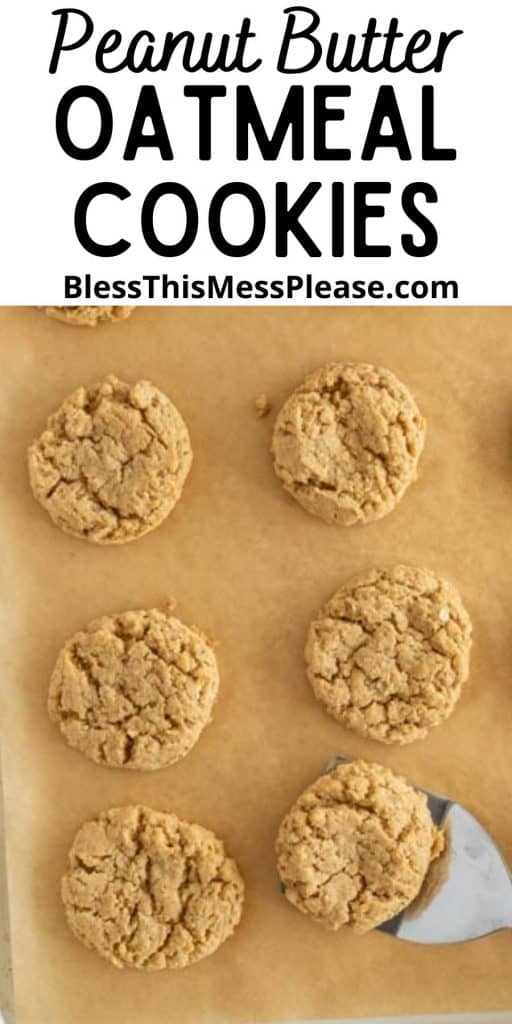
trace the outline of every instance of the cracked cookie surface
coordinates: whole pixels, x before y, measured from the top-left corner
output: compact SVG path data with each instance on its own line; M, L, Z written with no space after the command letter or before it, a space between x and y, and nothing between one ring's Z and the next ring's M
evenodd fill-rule
M306 510L330 523L339 523L346 526L376 520L391 512L417 474L418 462L424 446L426 424L409 390L388 370L362 363L332 363L310 374L285 402L275 421L272 444L275 471L286 489Z
M69 744L99 764L138 770L155 770L169 766L185 756L194 745L211 718L219 687L217 662L212 647L200 633L164 611L153 609L127 612L95 620L67 641L59 654L50 682L48 709L50 715Z
M442 852L444 845L443 835L433 824L425 794L417 792L401 778L377 764L356 761L339 765L316 781L302 793L281 824L276 846L279 873L288 899L294 906L329 929L336 930L346 924L359 933L366 932L389 920L410 904L419 892L431 861Z
M49 419L45 430L29 449L28 458L30 480L33 494L61 529L77 537L102 544L119 543L134 540L160 525L178 502L192 462L192 452L188 430L179 412L168 397L148 381L140 381L132 386L110 376L96 386L76 390Z
M73 326L94 327L103 322L120 322L126 320L136 307L130 306L51 306L44 308L47 316Z
M174 814L158 812L140 805L106 810L96 819L85 823L77 833L68 857L68 867L62 881L62 897L69 926L76 937L118 968L127 967L152 971L167 968L183 968L213 953L234 931L241 918L244 895L244 884L235 861L227 856L222 842L208 829L179 820Z
M310 625L305 653L308 677L317 698L339 722L363 736L387 743L405 744L425 737L430 729L446 719L452 712L468 674L472 631L470 619L454 586L428 570L405 566L398 566L389 569L373 570L355 577L338 590Z

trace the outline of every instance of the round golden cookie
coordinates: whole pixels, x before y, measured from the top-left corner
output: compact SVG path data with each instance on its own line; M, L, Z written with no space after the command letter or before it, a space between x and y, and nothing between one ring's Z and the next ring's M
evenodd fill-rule
M47 316L73 326L96 327L99 323L108 322L116 323L126 320L131 314L135 308L134 306L51 306L44 308Z
M87 946L119 968L127 967L150 971L168 968L183 968L215 952L222 943L232 935L241 918L244 895L244 884L235 861L227 856L222 842L208 829L181 821L172 813L161 813L139 805L106 810L96 819L85 823L78 831L68 857L68 867L62 881L62 897L68 923L75 936Z
M49 419L45 430L29 449L28 458L30 481L34 495L61 529L77 537L102 544L121 543L136 539L158 526L170 513L179 499L192 462L192 452L188 430L179 412L168 397L148 381L140 381L132 386L110 376L96 386L75 390Z
M443 834L434 827L425 794L417 792L402 779L380 765L357 761L340 765L321 777L304 791L281 823L276 846L278 868L287 898L298 909L329 929L336 930L346 924L359 933L366 932L389 920L410 904L419 892L431 861L443 851L444 843Z
M426 424L409 390L388 370L362 363L332 363L310 374L285 402L275 421L272 444L275 471L287 491L309 512L328 522L349 526L379 519L393 510L412 481L416 478L418 462L424 446Z
M454 586L427 570L406 566L397 566L389 569L371 570L348 581L329 601L310 625L305 654L308 677L317 698L339 722L363 736L384 742L404 744L425 737L430 729L449 717L460 695L462 686L468 675L472 632L470 619Z
M69 639L60 652L51 678L48 704L50 717L57 724L68 743L98 764L147 771L167 767L185 756L194 745L211 718L219 687L219 677L216 659L211 646L201 634L165 612L152 609L126 612L97 619Z

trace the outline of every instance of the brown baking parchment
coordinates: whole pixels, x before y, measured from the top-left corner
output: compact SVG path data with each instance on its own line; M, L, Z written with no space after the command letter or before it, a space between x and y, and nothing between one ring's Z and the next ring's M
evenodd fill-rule
M215 1024L451 1011L503 1010L512 1008L511 935L502 933L470 944L441 948L416 947L376 933L365 937L326 933L290 907L278 891L272 846L280 818L303 787L317 776L330 756L341 751L378 759L419 782L464 801L491 831L512 863L512 580L510 546L512 495L512 310L138 309L128 322L91 331L63 326L30 309L0 310L2 483L2 636L1 735L5 791L17 1024ZM212 957L183 972L117 972L76 942L66 928L59 896L59 880L76 827L101 808L140 801L214 828L239 862L247 882L246 912L236 935ZM332 721L314 701L304 674L302 652L308 620L339 583L357 571L398 560L432 567L458 583L475 625L471 677L453 717L426 740L401 750L355 738ZM223 688L213 723L184 762L155 774L126 773L97 767L68 748L46 716L47 682L57 651L68 635L99 614L162 603L171 595L178 600L178 614L218 639ZM109 371L130 379L148 377L172 396L190 426L196 460L181 503L162 527L138 542L108 549L62 535L30 496L24 451L57 404L79 384L94 382ZM275 410L307 371L330 359L362 359L390 366L411 388L430 425L419 479L393 514L374 525L346 530L316 521L285 495L273 473L268 448ZM269 418L257 420L253 399L265 391L275 407Z

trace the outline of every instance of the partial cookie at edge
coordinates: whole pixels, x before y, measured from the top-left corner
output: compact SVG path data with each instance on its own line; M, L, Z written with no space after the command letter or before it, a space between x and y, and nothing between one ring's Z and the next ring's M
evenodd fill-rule
M127 319L136 307L132 306L51 306L49 307L42 307L48 317L73 326L84 327L95 327L100 323L118 323Z

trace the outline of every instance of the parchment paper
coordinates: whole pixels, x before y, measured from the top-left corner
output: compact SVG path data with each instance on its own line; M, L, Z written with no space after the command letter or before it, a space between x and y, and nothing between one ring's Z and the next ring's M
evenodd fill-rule
M31 309L0 310L2 480L2 676L1 735L5 788L17 1024L220 1024L428 1012L504 1010L512 1007L511 934L501 934L469 944L442 948L417 947L377 934L326 933L289 906L277 886L273 847L278 822L292 801L337 751L374 758L417 781L464 801L491 831L512 864L512 648L510 526L512 502L512 310L138 309L127 323L89 331L60 326ZM58 884L76 828L102 808L141 801L215 829L239 862L247 883L245 915L236 935L212 957L183 972L118 972L73 939L64 920ZM307 624L321 603L352 573L398 560L432 567L458 583L476 627L471 677L453 717L423 742L398 750L355 738L327 716L314 699L304 674L302 654ZM163 603L170 595L178 600L178 614L218 639L223 687L214 720L188 758L166 771L143 775L97 767L69 748L46 716L47 684L57 651L68 635L99 614ZM189 424L196 458L182 501L162 528L134 543L108 549L65 537L30 497L24 451L54 408L77 384L94 382L109 371L131 380L146 376L171 395ZM394 513L375 525L343 530L310 517L284 493L274 475L268 451L274 412L307 371L330 359L363 359L389 366L410 386L430 424L420 477ZM264 390L274 403L273 415L258 421L253 399Z

